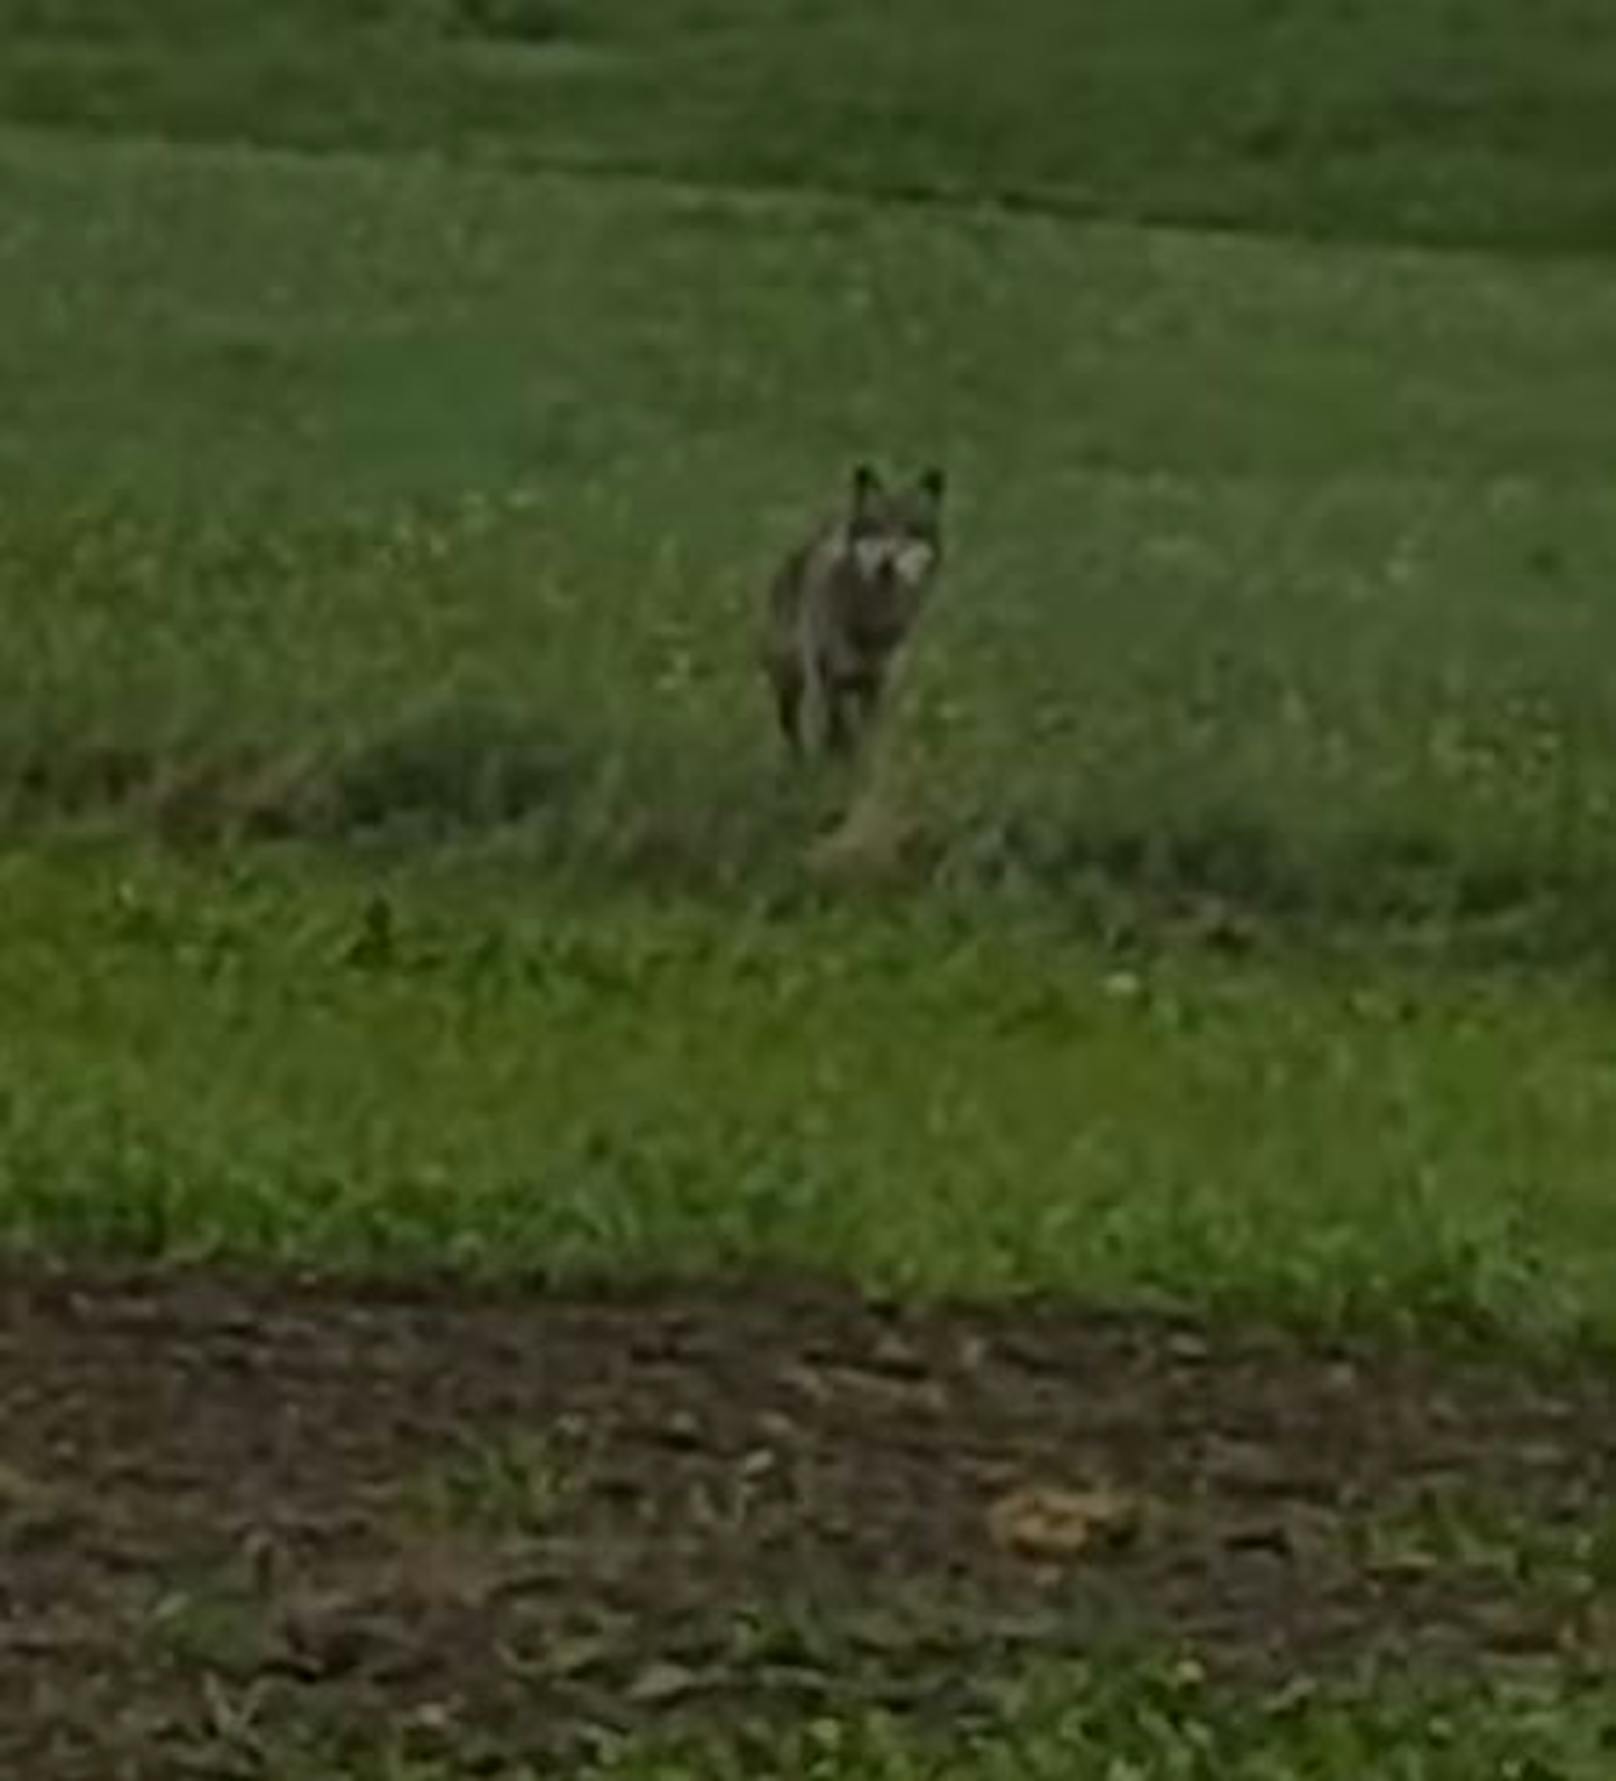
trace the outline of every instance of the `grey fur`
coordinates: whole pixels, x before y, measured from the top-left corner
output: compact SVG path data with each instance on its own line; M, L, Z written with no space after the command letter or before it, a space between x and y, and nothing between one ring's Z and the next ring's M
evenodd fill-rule
M808 746L805 706L818 708L822 744L830 754L849 754L867 734L880 709L894 659L912 631L942 564L941 511L946 482L940 469L926 469L910 484L890 488L870 465L861 464L853 471L845 514L820 529L787 557L769 584L763 662L773 692L779 726L793 755L800 756Z

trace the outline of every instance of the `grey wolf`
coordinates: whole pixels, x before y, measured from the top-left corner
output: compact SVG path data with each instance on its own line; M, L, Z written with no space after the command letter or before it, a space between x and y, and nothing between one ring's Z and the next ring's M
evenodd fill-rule
M939 468L924 469L913 481L891 486L867 463L852 472L845 510L789 553L769 583L762 662L773 693L779 727L794 758L809 747L808 718L817 707L820 739L827 753L847 756L863 742L879 713L894 662L920 615L943 560L941 517L946 478Z

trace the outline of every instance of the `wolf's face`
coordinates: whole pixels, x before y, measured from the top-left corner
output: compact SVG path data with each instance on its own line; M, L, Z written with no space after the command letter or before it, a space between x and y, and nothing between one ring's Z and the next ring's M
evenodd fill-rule
M942 472L933 468L922 472L912 484L889 488L871 467L862 464L854 471L846 535L848 549L861 581L888 592L916 597L935 573L941 558L941 510L945 484Z

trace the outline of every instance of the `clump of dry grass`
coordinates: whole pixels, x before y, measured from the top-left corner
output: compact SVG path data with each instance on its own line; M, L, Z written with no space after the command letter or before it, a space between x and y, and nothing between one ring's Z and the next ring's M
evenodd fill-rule
M925 778L913 755L883 748L872 757L867 777L857 786L836 821L809 843L803 862L812 880L829 885L868 886L910 882L921 876L936 848L937 824L924 788Z

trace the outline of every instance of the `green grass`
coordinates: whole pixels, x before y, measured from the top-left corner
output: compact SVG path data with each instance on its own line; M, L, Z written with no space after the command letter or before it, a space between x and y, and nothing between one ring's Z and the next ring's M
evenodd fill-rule
M958 489L951 582L923 641L900 734L933 879L1043 893L1109 922L1114 899L1209 898L1271 918L1445 927L1517 949L1607 955L1616 740L1599 676L1616 521L1607 486L1616 422L1590 367L1611 355L1616 312L1603 270L1050 224L447 171L423 164L46 144L11 142L0 368L11 396L0 445L15 497L0 524L0 584L22 664L7 690L0 774L27 801L85 802L101 777L208 783L226 808L250 785L309 788L337 828L394 815L440 825L523 812L535 856L666 868L687 884L753 883L791 868L804 820L779 791L749 639L758 584L775 551L835 493L850 456L871 446L948 461Z
M1592 370L1616 349L1612 276L1603 266L1193 233L451 166L430 160L12 134L0 140L0 470L0 601L11 623L0 766L11 814L6 1232L27 1244L521 1268L800 1263L928 1289L1139 1292L1334 1318L1479 1319L1521 1332L1610 1330L1608 1017L1616 718L1601 674L1616 546L1616 416ZM750 656L751 611L771 558L871 448L954 472L954 562L898 713L881 827L917 831L885 907L808 890L802 852L848 788L784 782ZM1259 948L1245 964L1157 950L1183 928ZM403 926L348 953L368 897L385 883ZM189 866L138 851L152 830L226 845ZM117 33L85 56L142 55L180 79L186 58ZM68 816L101 835L88 852L35 841Z
M114 0L3 0L0 117L35 126L328 150L361 147L553 167L637 169L724 184L796 184L927 197L973 194L1134 221L1139 217L1378 239L1475 241L1607 251L1616 241L1616 21L1600 0L1539 0L1527 29L1511 0L1325 0L1300 8L1263 0L1098 0L1076 12L1054 0L938 8L924 0L818 0L372 0L340 7L304 0L261 9L239 0L159 0L134 15Z
M684 1750L633 1749L604 1761L595 1773L635 1781L691 1781L702 1778L809 1776L818 1781L995 1781L1013 1776L1043 1781L1108 1781L1119 1775L1151 1781L1273 1781L1294 1776L1343 1781L1370 1773L1411 1781L1459 1781L1480 1775L1586 1781L1608 1773L1611 1702L1599 1693L1538 1687L1417 1690L1385 1685L1373 1695L1347 1690L1277 1694L1267 1707L1231 1706L1193 1676L1164 1666L1055 1675L1012 1698L1010 1721L968 1739L936 1740L901 1730L879 1716L813 1725L788 1744L693 1745Z
M1159 1662L1092 1665L1053 1673L1004 1690L1001 1706L972 1732L947 1735L903 1723L879 1711L823 1716L787 1733L770 1727L724 1737L618 1738L602 1730L600 1756L571 1770L590 1781L797 1781L1097 1781L1315 1781L1355 1781L1366 1773L1406 1781L1470 1781L1478 1775L1518 1781L1600 1781L1608 1774L1615 1703L1607 1687L1528 1680L1489 1685L1412 1686L1383 1679L1377 1687L1291 1688L1236 1705L1204 1684L1192 1667ZM280 1772L294 1781L320 1776L352 1781L457 1781L475 1771L503 1781L527 1781L550 1768L477 1765L411 1753L411 1734L402 1731L390 1751L360 1753L321 1751L317 1738L272 1751Z
M181 8L167 37L92 6L24 8L7 109L35 121L56 70L60 128L0 134L0 608L8 617L0 776L10 818L11 1138L3 1224L26 1242L528 1266L797 1261L928 1286L1044 1285L1355 1313L1480 1316L1521 1329L1608 1329L1606 1178L1616 716L1600 667L1611 639L1616 414L1595 371L1616 352L1615 276L1604 262L1261 238L760 190L721 105L809 43L813 57L779 109L833 159L798 166L795 184L869 188L898 113L836 131L811 106L874 93L919 39L913 126L970 153L981 193L1024 177L1019 136L972 136L948 80L1040 129L1175 142L1143 98L1162 70L1222 67L1259 27L1310 67L1320 42L1251 11L1194 31L1165 3L1111 21L1115 111L1054 108L1047 86L997 88L978 24L915 33L907 15L608 11L551 73L584 109L520 108L527 147L564 121L616 165L607 93L656 88L636 163L671 180L465 166L461 138L398 72L464 96L551 51L444 31L444 10L373 7L320 35L296 8L227 31ZM954 560L898 714L872 828L894 901L876 909L805 885L803 851L850 787L787 784L768 731L749 630L763 572L866 450L950 467ZM1503 41L1503 14L1478 6L1414 20L1377 12L1313 96ZM1555 69L1566 109L1596 60L1567 7L1490 80ZM1032 8L990 33L1009 70L1057 75L1071 43ZM380 882L412 913L368 973L339 961L345 931ZM1320 175L1305 235L1348 232L1353 207ZM151 834L224 843L194 867L139 856ZM1259 951L1245 964L1172 954L1185 931ZM66 818L93 828L104 849L29 851ZM309 98L349 66L376 73L342 109ZM1499 202L1508 183L1475 164L1463 203ZM318 113L323 157L248 145L301 142Z
M1184 1301L1326 1323L1485 1324L1525 1339L1614 1332L1608 1288L1616 1247L1605 1160L1616 1111L1607 1015L1599 997L1537 983L1368 966L1228 965L1183 956L1123 973L1082 944L1027 926L991 934L935 916L836 909L734 919L699 902L601 907L514 891L510 877L399 887L392 921L379 929L346 885L289 869L167 866L80 855L12 862L3 881L9 916L3 988L15 1035L0 1062L5 1164L0 1231L25 1246L536 1273L810 1264L906 1291L980 1293L1033 1288Z

